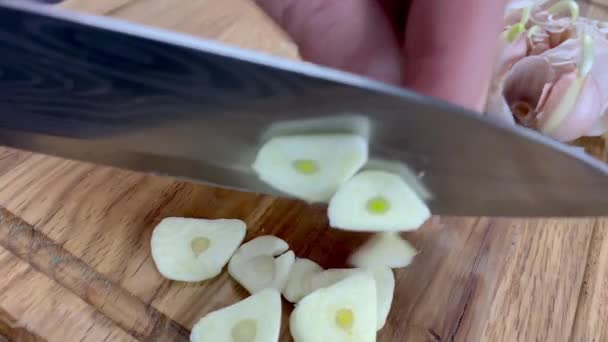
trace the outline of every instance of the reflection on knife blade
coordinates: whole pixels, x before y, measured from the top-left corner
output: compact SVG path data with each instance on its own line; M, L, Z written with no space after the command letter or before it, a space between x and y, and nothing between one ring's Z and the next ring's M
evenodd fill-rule
M474 215L608 215L608 200L604 191L608 186L608 167L587 156L575 154L570 148L525 129L496 124L464 109L353 75L321 67L279 59L185 36L110 19L71 13L59 9L1 0L0 5L0 69L0 144L66 157L252 191L277 193L257 178L251 167L258 149L278 122L284 122L355 115L364 117L369 127L369 152L374 158L395 161L405 165L415 174L424 173L424 185L433 196L429 204L437 214Z

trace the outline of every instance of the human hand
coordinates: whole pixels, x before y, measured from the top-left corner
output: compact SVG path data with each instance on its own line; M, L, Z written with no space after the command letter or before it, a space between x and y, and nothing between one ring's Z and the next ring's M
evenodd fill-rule
M498 36L503 27L504 0L275 0L255 0L259 5L289 34L298 46L302 58L312 62L363 75L386 82L404 86L424 94L437 97L471 109L482 110L491 78Z

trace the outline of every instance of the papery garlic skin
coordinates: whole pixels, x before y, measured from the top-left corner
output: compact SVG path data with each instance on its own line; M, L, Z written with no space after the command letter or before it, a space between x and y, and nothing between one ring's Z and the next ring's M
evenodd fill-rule
M545 58L533 56L522 60L510 70L505 79L503 95L513 111L515 105L523 101L527 101L533 111L539 111L543 104L546 88L552 84L556 78L555 72Z
M527 45L527 39L525 35L519 35L521 36L511 43L505 41L504 39L500 39L499 44L499 50L500 48L498 59L496 63L496 73L499 75L504 75L504 73L518 61L525 57L527 53L528 46Z
M592 67L590 73L595 79L600 95L600 102L602 106L601 113L601 117L597 120L589 131L584 135L589 136L600 136L608 133L608 23L604 22L600 25L595 21L588 20L582 17L577 24L579 30L585 30L594 39L594 62ZM603 28L605 32L599 31Z
M576 73L568 73L561 76L552 87L551 92L542 110L543 112L539 119L539 126L542 132L560 141L566 142L574 140L590 131L593 126L601 118L601 112L600 95L596 81L592 76L582 79L578 79ZM563 112L563 118L549 128L551 114L555 115L561 109ZM560 106L566 106L566 108L560 108Z
M529 122L524 125L533 128L537 128L535 123L539 108L542 104L546 90L552 84L555 79L555 74L549 62L544 58L537 56L531 56L517 62L513 66L506 74L501 84L501 89L500 93L494 93L490 99L492 102L488 102L488 115L493 118L505 123L515 123L516 118L521 124L523 120ZM516 109L521 108L524 103L528 109L526 113L517 113Z

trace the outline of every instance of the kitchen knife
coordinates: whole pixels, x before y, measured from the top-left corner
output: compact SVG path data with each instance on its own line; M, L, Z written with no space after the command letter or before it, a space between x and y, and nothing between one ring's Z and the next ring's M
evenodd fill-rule
M73 13L56 8L19 1L0 0L0 144L80 160L245 190L276 194L274 190L259 180L250 166L261 143L271 135L315 131L353 131L369 137L371 157L390 161L387 165L399 165L426 197L434 213L447 215L538 216L608 215L608 166L569 146L556 142L527 129L496 124L475 113L405 90L346 73L305 63L288 61L187 36L106 18Z

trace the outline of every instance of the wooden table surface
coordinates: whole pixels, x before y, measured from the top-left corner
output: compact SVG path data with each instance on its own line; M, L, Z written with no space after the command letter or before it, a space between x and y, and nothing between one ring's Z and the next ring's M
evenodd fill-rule
M344 266L344 259L352 249L364 241L365 236L328 229L325 210L298 202L180 182L168 179L3 148L0 152L0 205L8 209L0 211L0 336L17 341L186 341L191 327L201 315L243 299L247 294L225 273L210 281L186 284L162 279L151 260L149 242L152 229L165 216L244 219L248 224L247 240L261 234L273 234L285 239L298 256L311 258L327 268ZM573 341L577 342L608 341L608 218L566 219L433 218L418 232L405 235L422 251L409 268L396 271L396 295L388 322L379 335L379 341ZM167 28L295 58L295 48L249 1L239 0L67 0L65 7ZM285 318L280 341L290 341ZM596 3L594 16L604 16L605 6ZM284 319L292 309L286 304Z

